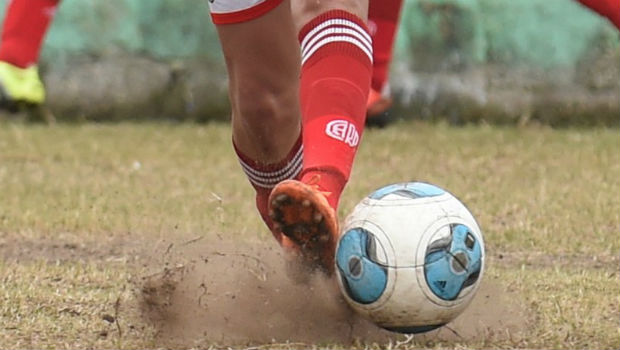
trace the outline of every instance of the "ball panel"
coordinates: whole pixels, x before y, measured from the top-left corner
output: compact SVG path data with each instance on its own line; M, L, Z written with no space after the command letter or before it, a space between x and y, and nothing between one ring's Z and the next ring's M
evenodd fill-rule
M432 292L438 297L444 300L455 300L467 285L473 284L480 275L480 271L482 267L482 259L481 246L477 239L468 227L462 224L449 224L450 235L447 240L442 233L446 230L440 230L440 233L436 240L431 240L431 242L427 247L424 269L426 281Z
M349 220L343 228L344 233L339 240L336 250L336 273L338 282L340 286L346 301L357 311L362 314L366 314L370 311L381 307L389 298L394 287L394 274L390 272L389 266L395 265L395 256L393 247L386 234L375 224L369 221L363 220ZM366 231L369 238L362 248L362 239L352 240L359 246L353 249L359 252L365 252L369 260L373 261L379 266L387 268L386 273L387 278L385 288L381 296L373 302L365 304L355 300L349 290L351 287L346 280L344 274L344 267L343 263L346 259L341 257L340 266L338 264L338 254L341 254L344 238L348 237L347 232L361 230ZM358 209L363 211L365 208L358 208ZM353 242L349 242L347 245Z
M379 242L393 249L387 249L387 266L396 267L407 267L420 266L424 264L424 259L417 259L416 254L421 237L436 220L438 215L443 215L441 209L440 202L422 199L418 200L409 200L393 205L381 205L374 201L363 202L359 204L345 222L344 231L357 227L362 227L375 234Z
M341 282L350 298L361 304L368 304L377 301L383 293L387 285L387 269L372 259L377 256L376 252L369 251L373 249L384 249L379 245L374 243L370 245L369 242L375 241L371 234L366 230L359 228L355 228L346 232L341 239L336 252L336 264L341 278ZM385 251L381 254L385 257Z
M444 190L436 186L427 183L417 182L410 182L408 183L399 183L386 186L377 190L368 196L369 198L377 200L382 199L391 194L411 199L429 197L438 196L444 194Z
M430 301L426 294L421 287L421 283L426 283L423 279L421 282L417 279L418 274L424 275L424 267L417 267L415 268L391 269L388 273L394 273L395 277L394 288L388 300L382 306L369 312L369 318L378 325L384 328L407 327L420 327L445 324L451 321L466 307L469 302L467 299L458 299L449 303L440 304Z
M444 306L452 306L464 302L468 303L473 297L483 274L484 266L484 246L481 234L475 222L462 217L447 217L431 225L420 241L416 252L418 261L423 261L420 273L417 277L421 289L426 295L429 301ZM459 261L464 262L466 258L470 263L468 272L462 272L462 267ZM474 244L471 250L467 247L474 238ZM440 281L446 281L445 285ZM457 237L455 243L455 233Z

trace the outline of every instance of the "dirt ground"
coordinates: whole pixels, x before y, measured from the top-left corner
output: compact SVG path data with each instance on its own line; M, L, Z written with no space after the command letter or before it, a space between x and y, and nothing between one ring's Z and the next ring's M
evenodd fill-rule
M180 348L210 345L231 346L244 346L256 344L340 344L351 346L361 344L398 342L407 337L385 331L353 313L341 298L335 282L316 275L305 284L295 284L288 276L280 249L273 242L241 243L219 239L199 238L166 242L134 242L130 244L118 238L96 243L79 243L52 241L25 241L5 238L0 241L0 256L6 261L22 263L35 260L61 261L94 261L103 263L129 256L138 257L127 267L136 271L134 275L135 295L133 308L138 311L143 322L156 330L155 343L165 347ZM495 280L486 277L472 304L453 322L435 331L415 336L415 343L430 345L439 341L466 342L480 340L499 340L527 332L528 316L517 294L506 290Z

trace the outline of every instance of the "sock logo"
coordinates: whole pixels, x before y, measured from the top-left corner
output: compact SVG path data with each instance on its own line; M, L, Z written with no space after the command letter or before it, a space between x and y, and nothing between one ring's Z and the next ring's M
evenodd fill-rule
M325 133L330 137L343 142L352 147L356 147L359 142L359 134L354 124L349 122L345 120L331 120L326 126Z

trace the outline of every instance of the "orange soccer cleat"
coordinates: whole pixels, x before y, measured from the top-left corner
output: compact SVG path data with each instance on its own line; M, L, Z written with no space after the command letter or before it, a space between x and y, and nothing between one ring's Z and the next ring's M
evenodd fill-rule
M334 270L334 257L338 234L338 224L335 211L329 204L326 198L329 193L322 192L317 186L318 177L313 177L310 184L295 180L285 180L274 187L269 198L269 214L274 223L273 227L276 233L281 233L290 242L282 242L285 248L292 248L292 253L299 256L310 270L319 269L331 276Z

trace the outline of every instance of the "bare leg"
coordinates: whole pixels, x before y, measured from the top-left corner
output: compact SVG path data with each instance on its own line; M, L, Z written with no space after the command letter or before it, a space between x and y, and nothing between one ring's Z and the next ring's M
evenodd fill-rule
M299 68L300 62L298 45L290 10L290 4L287 0L268 13L251 21L233 24L218 25L217 28L225 57L229 75L229 91L232 108L232 119L233 139L237 148L250 158L266 164L280 161L285 157L299 137L300 131L299 94Z
M256 206L262 218L278 242L287 246L287 241L280 233L273 229L273 223L268 214L268 199L272 189L278 182L296 177L301 170L303 155L299 98L300 55L290 8L290 0L285 0L274 8L250 20L244 18L234 24L216 24L226 61L229 77L229 92L232 109L232 130L234 146L242 168L256 192ZM260 4L272 4L278 1L268 1Z

